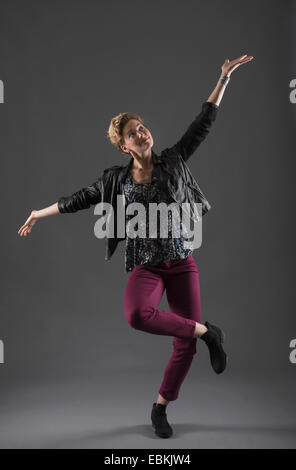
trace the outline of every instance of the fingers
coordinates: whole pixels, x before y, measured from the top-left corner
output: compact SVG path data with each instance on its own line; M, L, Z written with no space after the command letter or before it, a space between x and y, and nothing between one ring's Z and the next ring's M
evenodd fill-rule
M245 57L246 59L247 55L248 54L243 55L237 58L238 59L233 59L230 63L234 65L235 64L241 62Z
M25 236L28 235L26 234L31 232L31 229L34 224L34 222L32 222L32 216L30 215L23 225L19 228L18 233L21 236Z
M25 225L21 226L23 227L20 227L19 231L18 229L18 234L21 235L25 227Z
M252 55L251 57L247 57L247 58L241 61L237 64L238 66L248 62L252 60L253 59Z
M23 226L20 227L18 231L18 235L19 234L24 231L24 230L27 226L27 221L24 225L23 223Z
M246 63L250 61L255 57L251 56L243 56L244 58L240 60L241 59L234 60L230 66L230 69L231 73L237 68L241 65Z
M232 62L234 64L239 64L249 61L253 59L253 56L249 56L246 54L242 56L241 55L238 59L234 59Z
M30 233L31 229L30 228L27 224L25 224L18 230L18 234L21 236L27 236L27 233Z
M240 64L241 63L247 62L253 59L253 56L247 56L243 59L239 60Z

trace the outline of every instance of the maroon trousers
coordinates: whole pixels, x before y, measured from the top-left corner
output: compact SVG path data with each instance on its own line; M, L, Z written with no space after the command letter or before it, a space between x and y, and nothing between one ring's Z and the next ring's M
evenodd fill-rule
M169 402L178 398L180 388L190 368L196 349L197 340L194 336L196 322L201 322L200 288L198 268L192 255L184 259L167 261L156 266L144 264L136 266L129 274L124 296L124 312L127 320L131 327L153 334L173 336L173 353L166 367L164 375L159 391L160 395ZM170 311L160 310L158 307L165 288Z

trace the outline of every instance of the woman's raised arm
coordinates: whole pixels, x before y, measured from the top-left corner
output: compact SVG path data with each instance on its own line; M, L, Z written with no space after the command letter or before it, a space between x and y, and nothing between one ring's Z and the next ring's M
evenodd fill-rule
M221 74L218 81L216 86L210 95L207 101L219 106L223 96L226 86L231 75L234 70L243 64L249 62L255 57L245 54L236 59L231 61L227 58L221 67Z
M180 154L186 162L207 136L213 123L216 119L217 114L219 109L219 105L221 101L228 81L233 71L241 65L252 60L253 56L244 55L231 61L227 58L221 67L221 75L214 89L210 95L207 101L202 104L202 109L191 124L189 126L184 134L174 146L175 150Z

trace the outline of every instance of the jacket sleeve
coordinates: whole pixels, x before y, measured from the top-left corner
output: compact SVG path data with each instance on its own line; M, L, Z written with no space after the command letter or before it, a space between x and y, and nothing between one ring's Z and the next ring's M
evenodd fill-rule
M94 183L75 192L71 196L60 197L58 200L58 208L60 213L72 213L80 210L89 208L92 205L94 205L102 201L102 196L103 192L102 187L102 177L100 176Z
M215 121L216 117L219 108L216 104L207 101L202 104L202 109L201 111L190 125L184 134L181 138L175 145L176 150L180 153L185 161L194 153L196 149L207 136L212 125L213 121Z

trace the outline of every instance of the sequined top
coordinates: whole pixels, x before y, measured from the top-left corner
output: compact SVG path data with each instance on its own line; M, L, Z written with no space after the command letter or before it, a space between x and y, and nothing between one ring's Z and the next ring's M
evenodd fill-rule
M134 267L140 264L144 264L155 265L170 260L186 258L193 253L193 243L187 240L185 240L188 236L185 225L181 222L178 209L174 207L172 211L168 210L168 215L166 219L168 222L168 228L167 237L160 237L160 222L151 226L151 234L149 230L149 203L154 203L158 204L164 202L166 206L170 204L171 200L161 200L161 194L157 179L154 177L151 182L145 183L138 183L134 181L130 173L128 173L124 186L124 193L126 200L126 205L133 203L141 203L145 207L146 215L145 219L138 219L139 223L133 222L129 227L129 220L137 218L138 210L131 210L126 215L126 229L125 266L126 273L132 271ZM136 232L142 233L134 238L132 236L131 228ZM177 229L176 223L179 225L179 237L175 237L178 232L173 231ZM156 237L148 237L154 232ZM158 222L160 216L158 214Z

